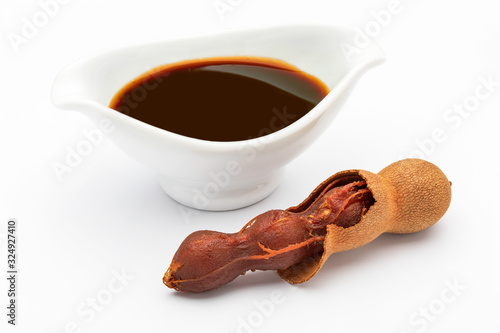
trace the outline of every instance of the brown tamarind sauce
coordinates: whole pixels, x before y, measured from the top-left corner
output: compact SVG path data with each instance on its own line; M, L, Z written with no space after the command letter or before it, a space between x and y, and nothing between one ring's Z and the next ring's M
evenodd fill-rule
M281 60L251 57L231 57L227 58L215 58L187 61L158 67L136 78L120 90L111 101L110 107L129 116L159 128L188 137L212 141L236 141L259 137L278 131L300 119L318 104L329 92L327 86L318 79Z

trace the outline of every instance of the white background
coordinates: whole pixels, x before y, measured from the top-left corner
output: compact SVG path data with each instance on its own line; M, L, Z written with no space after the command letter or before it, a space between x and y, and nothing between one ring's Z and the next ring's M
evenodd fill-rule
M42 11L38 1L0 0L0 228L1 272L6 272L6 223L9 218L17 218L19 243L18 326L6 325L7 283L0 273L0 326L12 332L301 332L305 331L410 333L419 332L500 332L498 317L500 306L500 221L498 216L500 92L500 2L493 0L458 1L400 0L398 12L373 37L386 52L387 62L364 75L337 119L308 151L288 165L283 183L268 199L247 208L226 212L201 212L185 209L164 194L150 171L127 156L106 139L59 181L53 169L54 162L64 162L68 147L73 148L85 138L83 132L97 128L81 114L54 109L49 100L52 81L60 69L85 55L132 43L283 22L311 22L349 25L363 29L374 24L376 14L389 6L389 0L323 1L279 1L221 0L233 8L219 16L212 1L143 0L139 1L69 0L16 50L7 36L21 33L24 24ZM438 165L453 183L453 201L445 217L429 230L410 235L384 235L362 248L333 255L318 274L303 285L289 286L273 272L252 272L215 291L199 294L182 294L166 288L161 280L180 242L192 231L204 229L234 232L259 213L275 208L286 208L301 202L318 183L339 170L358 168L376 172L392 162L408 156L420 156ZM461 116L452 107L475 102L476 88L489 95ZM430 143L435 129L444 133L439 142ZM491 86L480 88L482 79L495 82ZM128 276L124 282L115 279L120 273ZM92 298L97 300L96 311L91 306Z

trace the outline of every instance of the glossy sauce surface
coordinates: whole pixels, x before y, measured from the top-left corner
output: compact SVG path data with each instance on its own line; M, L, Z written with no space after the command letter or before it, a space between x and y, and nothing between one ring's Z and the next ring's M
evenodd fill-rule
M279 60L264 58L242 57L193 60L159 67L140 76L129 83L118 92L110 103L110 107L131 117L165 130L189 137L212 141L236 141L259 137L275 132L295 122L316 106L330 92L325 84L315 77L301 71L295 67Z

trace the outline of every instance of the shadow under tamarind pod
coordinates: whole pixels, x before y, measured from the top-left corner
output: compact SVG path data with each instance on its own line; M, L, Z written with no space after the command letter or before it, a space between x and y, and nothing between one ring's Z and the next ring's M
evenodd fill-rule
M419 159L407 159L393 163L376 174L363 170L348 170L337 173L323 182L299 205L283 210L271 210L256 217L249 222L237 233L224 233L206 230L192 233L181 244L163 278L164 285L180 291L200 292L218 288L250 270L276 270L283 279L291 283L302 283L311 278L321 267L331 254L356 248L369 243L383 233L412 233L426 229L438 221L446 213L451 201L451 184L441 170L433 164Z

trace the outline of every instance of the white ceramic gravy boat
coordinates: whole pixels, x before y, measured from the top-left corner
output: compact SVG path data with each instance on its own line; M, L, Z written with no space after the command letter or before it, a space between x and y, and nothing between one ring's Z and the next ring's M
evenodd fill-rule
M84 59L62 70L55 80L52 90L52 101L58 108L80 111L98 124L105 119L113 124L113 131L107 136L125 152L157 173L162 187L169 196L180 203L193 208L208 210L227 210L239 208L258 202L270 194L279 184L285 165L305 150L330 124L358 79L366 70L384 61L383 53L374 42L356 48L356 30L344 27L305 25L289 25L269 27L183 38L126 47ZM322 80L332 90L317 106L302 118L277 132L250 140L229 142L211 142L187 137L163 130L122 114L108 107L113 96L126 84L136 77L158 66L190 59L218 57L225 56L255 56L281 59Z

